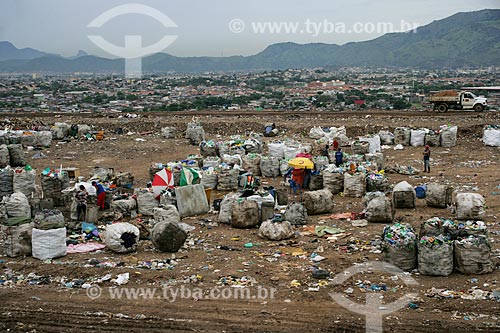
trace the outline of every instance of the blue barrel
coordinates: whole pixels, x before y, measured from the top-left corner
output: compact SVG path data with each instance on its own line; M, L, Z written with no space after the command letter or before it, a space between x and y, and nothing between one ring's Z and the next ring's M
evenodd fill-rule
M426 194L427 186L425 185L420 185L415 188L416 196L418 199L422 199L425 198Z

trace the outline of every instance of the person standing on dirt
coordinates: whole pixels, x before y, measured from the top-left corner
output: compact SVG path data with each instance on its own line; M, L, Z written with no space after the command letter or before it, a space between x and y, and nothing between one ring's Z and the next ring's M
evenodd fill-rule
M341 148L338 148L335 154L335 163L337 167L341 167L339 166L343 164L343 153Z
M428 145L426 145L423 152L424 168L424 172L426 172L430 173L430 157L431 153L430 146Z
M87 204L88 193L86 190L84 185L80 185L79 190L76 194L75 197L77 204L77 221L84 221L86 220L86 216ZM82 215L84 217L81 219Z
M94 186L96 190L97 198L97 205L101 211L105 209L105 204L106 192L103 186L95 181L92 181L92 186Z

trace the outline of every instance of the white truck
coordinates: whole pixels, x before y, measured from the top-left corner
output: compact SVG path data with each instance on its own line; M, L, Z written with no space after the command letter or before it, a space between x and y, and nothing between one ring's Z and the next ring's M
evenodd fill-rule
M450 90L446 91L443 91L431 93L429 97L429 102L434 105L434 110L438 110L440 112L445 112L449 109L464 110L473 110L479 112L484 111L487 107L487 99L483 97L476 97L473 93L466 91L459 91Z

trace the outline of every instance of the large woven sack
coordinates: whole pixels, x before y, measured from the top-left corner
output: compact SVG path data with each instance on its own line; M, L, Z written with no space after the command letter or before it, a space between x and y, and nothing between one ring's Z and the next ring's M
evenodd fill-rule
M394 143L394 134L388 131L380 131L378 134L380 138L382 146L383 145L393 145Z
M484 217L485 213L485 201L483 196L477 193L457 193L455 200L457 215L457 219L462 220L480 220Z
M206 171L202 171L201 176L202 174L201 180L201 184L205 187L203 188L215 189L217 188L218 180L218 175L215 171L210 172Z
M226 195L225 195L222 201L221 201L219 214L218 221L221 223L231 224L232 209L234 202L239 198L239 194L237 193L230 193Z
M52 140L52 133L49 131L42 131L35 133L35 139L34 143L36 146L43 147L50 147Z
M370 144L368 142L364 142L356 141L351 144L352 154L357 155L363 155L369 153Z
M13 188L14 192L21 192L26 195L29 200L35 191L35 181L36 177L35 170L25 170L23 167L22 169L18 169L14 171L13 182Z
M2 197L6 197L10 195L14 192L13 189L13 177L14 173L13 169L9 166L6 167L0 170L0 199L1 201Z
M321 174L312 174L310 177L309 186L309 190L314 191L320 190L323 189L323 175Z
M31 217L31 207L27 198L22 192L17 192L10 195L7 200L5 204L6 212L9 217Z
M440 208L447 208L447 206L451 204L453 188L445 185L441 185L436 183L427 183L426 198L425 197L427 206L431 207Z
M180 221L180 216L178 211L176 207L172 205L165 205L162 207L154 208L153 211L154 222L153 227L158 223L162 222L175 223L179 223Z
M260 176L261 174L260 164L261 160L261 156L258 154L251 153L242 157L243 165L243 169L249 172L253 173L254 176Z
M491 246L485 237L479 237L471 236L468 238L454 241L454 250L455 266L458 271L464 274L484 274L492 272L494 268L491 258Z
M301 145L297 143L285 143L284 154L284 158L287 159L291 159L295 158L297 154L304 152L304 151Z
M450 238L454 238L458 235L457 224L453 221L448 219L437 217L432 218L428 219L421 224L419 235L420 237L427 236L437 237L441 235L449 236Z
M411 130L407 128L401 127L399 127L395 129L394 134L394 144L396 145L400 144L404 146L409 146L410 142Z
M136 210L137 206L137 203L135 199L131 198L129 199L115 200L111 201L110 208L112 211L123 214L124 215L130 216L132 211Z
M63 172L56 175L58 176L49 176L42 173L41 178L42 188L44 197L48 198L52 198L55 206L63 206L65 203L63 194L60 192L68 187L69 187L69 177L66 172Z
M77 126L78 130L77 134L79 135L77 136L82 136L87 134L90 133L91 129L92 128L88 125L82 124L78 124Z
M206 157L210 156L214 157L217 156L217 149L216 144L212 141L202 141L199 146L201 156Z
M416 194L414 189L408 182L404 181L397 184L394 188L392 193L394 206L396 208L415 208L416 200Z
M295 234L291 224L287 221L277 222L273 222L272 220L268 220L263 222L259 229L258 235L262 238L265 238L269 240L283 240L291 238Z
M34 225L37 229L42 230L57 229L65 227L65 220L63 215L61 211L55 210L51 210L45 209L40 211L35 214L34 221Z
M268 143L268 153L270 157L274 157L280 160L284 158L285 144L282 142L276 141L278 142L272 142Z
M0 168L4 168L8 165L10 164L10 158L9 151L7 145L3 144L1 145L0 146Z
M220 170L218 177L218 181L217 190L222 191L228 191L237 190L238 188L238 181L239 171L236 169L226 169L224 168Z
M441 137L440 133L434 131L430 131L425 134L425 145L429 145L431 147L437 147L440 145Z
M366 192L366 183L365 174L359 173L352 175L348 173L344 173L344 196L349 197L356 197L358 198L363 197Z
M272 178L278 177L280 174L280 162L278 158L274 157L272 157L262 156L260 162L260 170L263 177Z
M120 253L126 253L135 251L137 247L139 241L140 233L139 229L135 226L129 223L117 223L106 226L104 234L105 244L107 248L115 252Z
M238 200L233 203L232 209L231 220L231 226L237 228L250 228L258 225L260 221L259 220L259 210L258 203L254 201L244 200Z
M186 138L190 140L191 145L195 145L196 146L200 144L201 142L205 140L205 132L202 126L196 123L189 123L186 132Z
M438 244L432 244L419 242L418 247L418 269L421 274L435 276L448 276L452 273L454 265L453 254L453 243L449 242Z
M25 153L21 144L10 144L8 146L10 162L10 166L15 167L24 167L26 164L26 160Z
M321 171L325 167L329 164L329 158L326 156L315 156L313 159L314 166L315 170Z
M177 223L169 222L158 222L154 227L151 232L151 239L153 243L158 250L162 252L177 252L182 246L187 238L187 234Z
M263 151L263 147L262 143L259 139L255 138L252 138L244 141L244 147L246 154L252 154L250 153L261 154Z
M12 226L1 225L0 227L3 247L3 253L8 256L11 257L27 256L31 255L32 243L32 231L33 227L31 223L25 223L20 225Z
M366 218L369 222L392 223L394 216L394 209L393 205L392 200L381 193L381 194L369 200L364 211Z
M289 204L286 208L283 218L283 220L289 221L292 225L303 225L307 224L307 210L306 208L303 204L296 202Z
M448 148L456 146L458 127L456 126L452 126L450 127L445 127L441 132L441 146L444 147Z
M153 216L154 214L154 209L158 207L159 202L156 200L153 193L147 190L141 190L137 192L137 201L138 213L143 214L141 215Z
M375 174L371 173L373 174L368 174L366 177L366 191L369 192L388 192L390 189L390 185L388 179L386 175Z
M483 136L482 140L486 146L500 147L500 129L489 128L485 128L483 131Z
M323 189L327 189L334 195L339 193L343 191L344 185L344 175L341 173L334 173L327 171L323 171Z
M52 259L64 256L67 254L66 239L66 228L62 228L46 230L41 230L34 228L32 230L32 257L42 260Z
M381 152L381 141L379 136L377 135L373 135L375 136L365 137L360 137L359 140L361 142L367 142L369 145L368 152L369 154L373 154Z
M283 159L285 160L280 160L280 164L279 166L281 175L285 175L288 171L290 169L290 165L288 163L289 160L287 160Z
M424 146L425 142L425 138L426 132L425 130L411 130L410 139L410 145L414 147L419 147Z
M334 201L333 194L328 190L324 189L322 190L306 192L303 195L303 201L309 215L316 215L320 214L329 213L333 211L334 205Z
M222 161L219 157L209 156L203 159L203 167L206 168L210 168L210 167L214 168L218 168L222 162Z
M389 244L391 243L384 242L382 249L384 255L383 257L384 261L388 262L405 271L411 271L417 267L417 247L415 243L403 245L402 246Z

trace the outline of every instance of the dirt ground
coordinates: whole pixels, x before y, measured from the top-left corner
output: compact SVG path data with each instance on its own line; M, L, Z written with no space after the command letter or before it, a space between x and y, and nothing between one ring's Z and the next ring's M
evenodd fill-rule
M58 121L93 125L106 130L106 139L100 142L80 141L57 143L42 151L48 158L28 161L38 172L47 167L79 167L83 176L88 177L95 166L112 167L117 171L130 171L135 177L135 187L144 187L149 179L148 168L151 163L178 160L199 151L182 137L187 123L196 117L203 125L208 139L223 140L231 135L262 131L264 123L275 122L280 131L280 138L292 138L312 143L307 134L312 126L346 126L349 138L402 126L423 127L436 129L445 124L458 125L458 146L451 148L434 147L432 151L431 174L410 175L388 174L391 185L404 180L415 186L431 181L446 182L463 191L476 191L485 197L487 205L485 221L489 226L495 270L491 274L470 276L454 273L447 277L422 276L415 271L408 275L417 281L416 287L408 285L388 272L369 271L353 276L341 284L312 278L313 265L330 272L332 277L361 263L381 260L382 256L372 242L380 238L384 224L370 224L365 227L353 227L349 221L332 219L325 215L308 217L308 225L324 224L341 228L352 235L330 242L325 238L299 235L288 241L274 242L258 238L256 229L243 230L217 223L217 214L182 219L195 228L183 249L175 254L157 253L149 240L142 241L136 253L121 255L105 250L93 253L73 254L47 262L31 258L0 257L0 280L7 280L0 288L0 330L14 332L59 332L74 331L101 332L156 331L235 332L365 332L365 316L355 313L365 302L367 293L378 295L382 304L379 309L410 292L419 294L412 301L413 307L406 306L383 317L384 332L498 332L500 328L500 301L429 297L425 294L433 287L467 293L475 289L490 291L500 290L500 222L497 218L500 206L500 149L484 146L480 140L484 124L500 124L498 113L487 112L479 114L468 112L445 114L369 111L366 112L309 114L269 113L177 113L173 116L152 114L136 119L122 119L81 115L5 117L18 126L48 124ZM434 216L453 218L451 210L428 208L423 200L418 200L416 209L398 209L395 216L418 229L422 221ZM383 150L388 167L398 164L422 169L421 147L405 147L404 151L391 148ZM212 289L224 285L234 292L246 285L252 296L248 299L224 299L208 296ZM359 212L363 209L361 200L336 195L334 213ZM155 288L152 298L142 289L134 300L112 296L112 292L121 288ZM95 282L99 278L111 273L113 278L122 273L130 273L129 283L116 288L112 281ZM89 289L64 285L71 281L77 285L86 282L101 287L101 295L97 298L89 297ZM354 305L348 310L335 302L328 293L345 294ZM160 136L160 128L170 125L178 129L176 139L165 139ZM387 291L367 291L356 286L357 279L366 284L387 285ZM174 300L164 296L183 287L185 295ZM263 179L263 185L271 184L278 188L284 187L280 179ZM327 258L316 264L309 259L313 252ZM163 268L151 269L145 262L164 262ZM254 297L265 289L273 292L273 297ZM225 193L213 191L210 199L222 198ZM112 134L117 127L124 128L124 135ZM289 200L301 200L300 196L289 193ZM245 243L253 243L254 247L246 248ZM352 293L344 292L351 287Z

